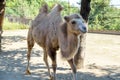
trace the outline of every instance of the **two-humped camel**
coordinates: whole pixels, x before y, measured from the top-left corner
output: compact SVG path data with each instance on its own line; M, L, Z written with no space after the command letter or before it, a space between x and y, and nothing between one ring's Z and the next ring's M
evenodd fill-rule
M44 58L43 58L46 65L47 66L49 75L52 80L56 80L56 66L57 68L56 59L56 51L60 48L61 53L62 57L63 58L67 60L70 65L73 72L73 79L76 80L77 80L76 67L73 59L78 49L79 43L79 35L86 33L87 31L86 27L82 18L80 15L76 14L69 15L64 17L64 20L66 21L62 21L62 19L60 12L61 14L62 8L60 4L56 4L52 9L50 13L44 12L40 14L42 14L47 15L41 18L43 19L40 19L40 22L35 24L31 26L28 32L28 36L27 40L28 46L28 54L27 52L28 63L27 67L26 74L30 74L29 68L29 64L30 56L32 48L33 47L35 42L40 46L43 48L44 54ZM51 58L52 62L53 76L51 75L49 66L47 58L49 56ZM41 9L42 10L46 9L45 8L44 5ZM35 21L34 19L33 23ZM34 26L35 25L37 26Z

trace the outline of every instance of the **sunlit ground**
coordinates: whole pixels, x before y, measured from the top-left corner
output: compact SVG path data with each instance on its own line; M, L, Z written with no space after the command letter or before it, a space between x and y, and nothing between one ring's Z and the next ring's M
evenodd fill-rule
M27 49L27 45L26 40L27 30L14 30L12 31L4 31L3 35L2 44L2 50L3 50L0 54L0 80L47 80L49 79L46 66L45 65L43 59L43 52L41 48L37 45L34 46L31 57L31 62L30 60L31 66L31 70L32 74L30 75L25 75L24 73L26 68L27 60L26 53ZM86 49L85 68L83 69L78 70L78 79L85 80L120 80L120 36L118 35L97 34L88 33L87 37L86 48ZM59 55L59 53L58 52L57 61L58 65L57 72L57 80L72 80L72 76L70 68L67 62L62 60Z

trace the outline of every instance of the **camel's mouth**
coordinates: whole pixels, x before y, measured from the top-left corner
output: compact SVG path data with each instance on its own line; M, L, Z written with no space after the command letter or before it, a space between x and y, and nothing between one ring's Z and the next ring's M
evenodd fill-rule
M85 29L85 30L81 32L83 33L87 33L89 31Z
M80 32L83 33L83 34L88 32L88 30L86 26L79 26Z

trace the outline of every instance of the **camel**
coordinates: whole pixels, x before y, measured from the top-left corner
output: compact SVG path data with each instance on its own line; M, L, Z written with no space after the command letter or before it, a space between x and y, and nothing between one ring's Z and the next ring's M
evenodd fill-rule
M62 9L61 5L57 4L52 8L51 12L47 14L47 16L43 18L39 24L35 27L29 29L28 34L27 41L28 45L28 49L27 56L28 62L26 72L26 74L30 74L29 63L30 59L31 51L33 47L35 42L41 47L42 47L43 51L44 51L44 55L43 59L48 69L48 74L49 72L50 79L55 80L56 80L56 66L57 68L56 57L57 53L55 52L59 49L60 49L61 55L63 59L67 60L70 65L71 68L73 72L73 80L77 80L77 72L76 67L73 60L76 53L78 49L79 45L79 36L86 33L87 31L87 29L84 23L84 21L80 15L76 14L72 14L64 17L64 21L63 21L60 13L62 10ZM52 62L53 76L51 74L47 58L49 56Z

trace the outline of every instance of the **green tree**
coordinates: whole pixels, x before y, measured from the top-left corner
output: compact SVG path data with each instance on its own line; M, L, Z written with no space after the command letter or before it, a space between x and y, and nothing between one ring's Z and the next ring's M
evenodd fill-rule
M91 13L89 19L90 29L105 30L120 30L119 26L120 26L119 22L118 22L120 19L118 18L113 18L115 17L119 17L120 13L120 9L114 8L116 7L112 7L108 4L110 4L110 0L92 0L91 5Z

